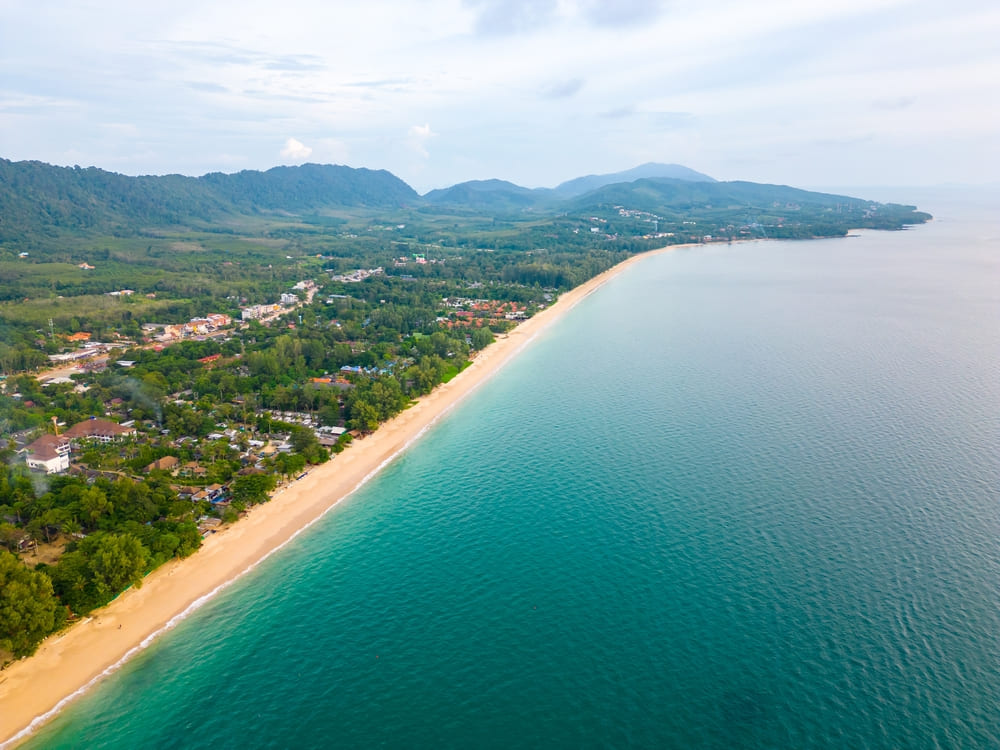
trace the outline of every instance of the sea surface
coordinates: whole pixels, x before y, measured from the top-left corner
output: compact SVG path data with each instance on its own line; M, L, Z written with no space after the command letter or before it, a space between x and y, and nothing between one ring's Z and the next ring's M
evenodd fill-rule
M924 227L831 240L713 245L647 258L586 299L323 522L198 611L73 705L29 742L29 748L434 748L585 747L706 748L1000 748L1000 228L994 202L926 195L917 201L938 218Z

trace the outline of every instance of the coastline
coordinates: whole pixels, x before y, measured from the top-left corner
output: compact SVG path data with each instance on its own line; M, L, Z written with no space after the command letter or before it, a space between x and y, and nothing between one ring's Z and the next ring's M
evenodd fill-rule
M167 563L146 577L141 588L130 589L89 617L44 641L33 656L20 660L0 672L0 750L21 743L68 704L207 601L291 541L363 485L449 411L520 352L533 339L589 295L630 266L650 256L697 245L673 245L635 255L562 295L555 303L524 322L480 352L472 363L449 382L441 385L326 464L310 469L307 475L277 491L269 502L254 507L245 519L208 538L192 557Z

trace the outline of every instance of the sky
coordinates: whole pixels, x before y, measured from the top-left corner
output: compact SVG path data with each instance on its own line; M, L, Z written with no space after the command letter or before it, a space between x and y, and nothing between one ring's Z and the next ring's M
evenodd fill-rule
M529 187L552 186L580 175L620 171L647 162L679 163L723 180L742 179L802 186L979 184L996 181L1000 157L1000 4L977 0L756 0L285 0L279 3L256 0L92 0L0 0L0 158L105 168L127 174L200 174L315 162L390 170L421 192L467 180L501 178Z

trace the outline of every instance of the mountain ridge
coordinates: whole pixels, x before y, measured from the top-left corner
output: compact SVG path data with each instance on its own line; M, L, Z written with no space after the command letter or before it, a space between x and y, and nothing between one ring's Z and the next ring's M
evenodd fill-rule
M218 230L220 224L245 221L249 217L276 219L411 210L453 212L513 218L523 215L554 218L561 213L619 206L674 218L692 210L739 212L749 215L771 213L777 207L790 216L803 206L815 211L839 211L845 203L863 214L867 200L748 182L720 182L682 166L648 163L624 172L578 178L555 187L530 189L500 179L474 180L420 194L390 171L334 165L310 164L230 173L212 172L197 178L177 174L131 177L93 167L59 167L36 161L15 162L0 158L0 241L13 242L55 237L76 231L110 234L135 233L158 227L181 227Z

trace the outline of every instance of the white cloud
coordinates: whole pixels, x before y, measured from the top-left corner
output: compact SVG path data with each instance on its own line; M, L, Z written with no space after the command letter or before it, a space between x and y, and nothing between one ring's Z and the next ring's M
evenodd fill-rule
M425 159L429 158L429 153L427 149L427 142L432 138L438 135L431 130L430 124L423 125L414 125L408 130L410 146L418 154Z
M313 149L307 146L295 138L288 138L285 143L285 147L280 151L280 155L287 160L296 161L303 161L309 157L312 153Z

